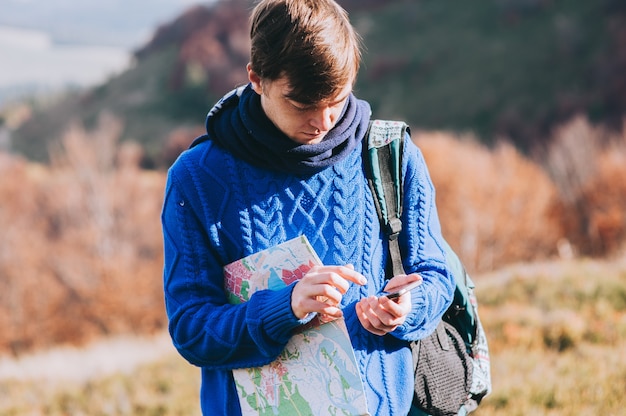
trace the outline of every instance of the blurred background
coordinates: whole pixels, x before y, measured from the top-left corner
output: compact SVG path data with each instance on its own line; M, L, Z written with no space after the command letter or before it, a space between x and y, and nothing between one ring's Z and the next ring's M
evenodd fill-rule
M626 245L626 3L618 0L447 0L340 0L365 41L364 63L354 92L371 103L375 118L405 119L425 156L435 185L443 232L476 281L481 316L490 341L494 390L475 414L538 415L619 414L626 402ZM198 414L199 372L177 357L167 338L161 288L162 248L159 218L167 168L203 129L205 113L224 93L246 81L245 65L248 61L248 18L253 0L82 2L70 0L0 0L0 365L0 414L23 414Z

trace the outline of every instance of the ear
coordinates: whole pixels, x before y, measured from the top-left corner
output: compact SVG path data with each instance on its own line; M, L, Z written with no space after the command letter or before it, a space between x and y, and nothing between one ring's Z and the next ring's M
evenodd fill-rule
M262 95L262 92L261 77L255 72L253 70L250 63L248 63L246 68L248 73L248 78L251 83L253 89L257 94Z

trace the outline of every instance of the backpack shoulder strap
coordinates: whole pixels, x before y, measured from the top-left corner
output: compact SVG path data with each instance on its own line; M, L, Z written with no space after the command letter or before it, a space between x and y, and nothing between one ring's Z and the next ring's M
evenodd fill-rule
M363 147L363 156L365 171L369 186L373 195L380 222L387 237L389 258L386 271L387 279L404 272L401 255L397 238L403 226L401 220L403 196L402 158L405 135L411 132L405 122L386 120L371 120ZM456 288L453 301L450 307L446 312L444 319L461 329L461 333L469 349L473 343L476 335L475 312L468 295L468 287L473 289L473 284L470 279L457 255L444 239L443 241L447 264L456 280Z
M405 122L386 120L371 120L363 145L363 158L366 177L373 196L380 221L388 240L390 259L387 263L388 267L386 272L388 278L404 273L397 237L402 229L401 217L402 213L403 191L402 158L405 135L409 132L408 126Z
M402 228L401 220L403 196L402 156L405 137L411 132L404 122L381 120L372 120L363 143L363 163L366 177L373 196L376 208L383 231L387 235L388 253L386 275L388 279L396 275L404 273L398 241L398 236ZM466 382L471 382L470 395L458 414L467 414L474 410L483 397L491 392L491 383L489 355L486 337L477 314L475 297L473 293L474 285L458 256L445 240L443 240L446 262L450 271L455 277L456 285L453 302L438 324L436 330L428 339L434 339L438 341L434 350L436 354L437 368L446 368L446 364L438 364L442 350L449 350L450 344L448 334L456 333L455 340L461 345L465 342L465 349L455 349L452 353L471 359L471 368L463 366L459 367L472 374ZM422 341L413 341L411 345L416 384L418 379L425 381L428 385L435 384L433 392L440 383L424 373L418 366L418 356L421 356ZM462 362L456 359L455 363Z

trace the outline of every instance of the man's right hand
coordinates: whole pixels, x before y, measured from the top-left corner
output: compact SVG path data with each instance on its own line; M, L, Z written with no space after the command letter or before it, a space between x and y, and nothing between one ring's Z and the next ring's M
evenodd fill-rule
M351 282L360 285L364 285L367 281L365 277L359 273L355 271L352 265L344 266L315 266L299 280L293 289L291 303L293 313L299 319L304 319L309 313L317 313L332 319L342 318L343 314L339 307L342 297L347 291Z

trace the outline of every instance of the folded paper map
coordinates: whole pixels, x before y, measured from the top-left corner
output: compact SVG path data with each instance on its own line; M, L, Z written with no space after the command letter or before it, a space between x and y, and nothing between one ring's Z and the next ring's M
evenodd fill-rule
M363 387L345 323L343 318L324 323L317 319L312 320L305 328L294 335L278 358L274 362L261 367L233 370L243 415L340 415L353 416L368 415ZM284 243L241 259L224 267L225 285L230 302L236 304L247 301L255 291L265 289L281 289L299 279L313 267L322 263L304 235Z

